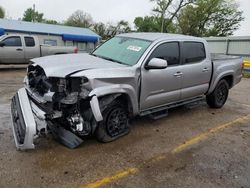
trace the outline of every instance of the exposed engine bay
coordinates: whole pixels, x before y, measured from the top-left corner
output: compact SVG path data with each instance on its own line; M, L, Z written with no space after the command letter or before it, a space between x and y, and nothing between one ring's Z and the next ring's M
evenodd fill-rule
M47 77L43 69L39 66L30 65L28 68L26 82L27 93L31 100L33 102L46 113L46 122L52 122L59 125L65 129L64 133L68 131L81 138L85 136L89 135L93 132L92 128L91 123L94 124L95 120L91 108L90 103L91 97L89 97L89 90L87 90L84 84L88 82L87 78L69 78L71 77L63 78L47 78ZM48 132L52 130L55 132L50 123L49 123L48 127L44 122L44 126L40 126L38 130L39 134L43 134ZM72 148L76 147L79 145L65 144ZM58 133L54 133L59 137Z

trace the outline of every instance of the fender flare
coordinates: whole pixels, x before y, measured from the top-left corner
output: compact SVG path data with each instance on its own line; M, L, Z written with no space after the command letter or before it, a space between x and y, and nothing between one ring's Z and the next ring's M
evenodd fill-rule
M223 78L227 76L233 76L234 77L233 74L234 76L234 72L232 71L228 71L221 73L217 76L215 80L212 80L211 85L207 93L208 94L212 93L219 81ZM233 78L233 80L234 83L234 80ZM235 83L232 84L235 85L233 84Z
M89 93L89 97L91 97L92 98L90 102L91 108L97 122L98 121L102 121L103 119L100 108L98 98L106 95L115 94L125 94L128 96L131 103L132 108L133 112L133 115L137 115L139 112L137 95L133 87L129 85L125 84L115 84L113 85L96 88Z

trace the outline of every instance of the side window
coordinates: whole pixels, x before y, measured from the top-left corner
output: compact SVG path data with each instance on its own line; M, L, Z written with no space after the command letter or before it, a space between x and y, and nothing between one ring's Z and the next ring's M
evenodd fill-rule
M179 64L180 56L179 43L177 42L168 42L170 43L165 43L160 45L154 50L149 59L151 60L153 58L159 58L167 60L169 66L173 65L177 65Z
M74 46L73 41L65 41L66 46Z
M53 46L57 46L57 40L45 39L44 40L44 44Z
M35 46L35 42L33 37L24 37L25 43L26 46L29 47L34 47Z
M18 47L22 46L21 39L20 37L16 37L12 36L14 37L9 37L3 40L4 43L6 47Z
M183 51L184 63L192 63L201 61L205 59L206 58L206 54L204 44L200 42L184 42L183 45Z

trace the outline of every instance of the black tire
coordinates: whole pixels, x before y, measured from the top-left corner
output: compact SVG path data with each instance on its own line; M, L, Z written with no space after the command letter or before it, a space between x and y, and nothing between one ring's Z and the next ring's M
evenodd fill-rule
M222 108L225 103L228 97L229 89L229 85L226 80L220 80L212 93L206 96L206 100L208 105L212 108Z
M101 142L107 143L115 140L123 136L128 134L130 129L129 128L129 124L128 111L125 106L121 103L119 101L115 100L107 106L105 110L102 112L103 116L103 121L99 122L97 126L95 133L96 139Z

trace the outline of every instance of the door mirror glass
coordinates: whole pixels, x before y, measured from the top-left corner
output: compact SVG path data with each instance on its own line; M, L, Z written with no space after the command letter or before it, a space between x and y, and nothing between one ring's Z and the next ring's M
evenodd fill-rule
M4 42L0 42L0 47L4 47L5 45L5 43Z
M167 60L162 59L158 58L152 58L145 67L147 69L163 69L167 68L168 65Z

